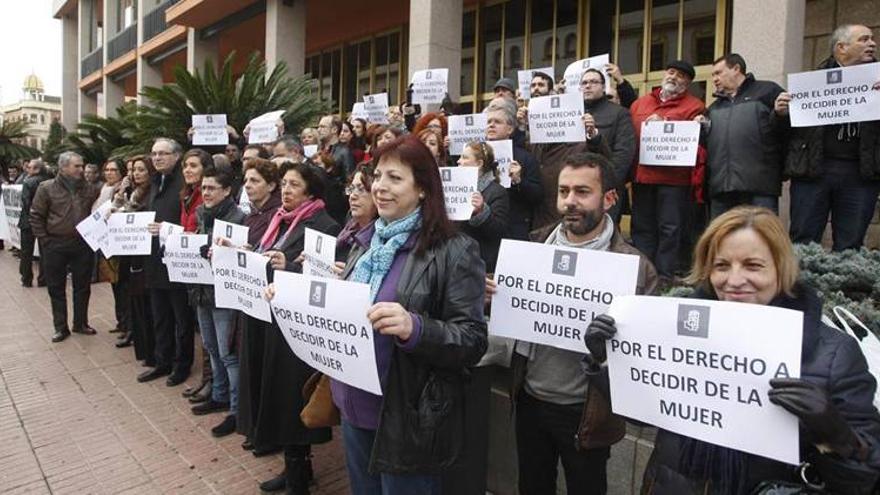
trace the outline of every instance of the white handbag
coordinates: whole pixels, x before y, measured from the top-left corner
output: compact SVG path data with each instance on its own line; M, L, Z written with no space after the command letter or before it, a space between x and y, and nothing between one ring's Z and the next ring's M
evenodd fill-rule
M866 359L870 372L878 383L880 385L880 340L872 331L851 312L842 306L834 306L833 311L836 322L827 316L823 314L822 321L832 327L842 331L856 339ZM880 386L875 392L874 405L880 411Z

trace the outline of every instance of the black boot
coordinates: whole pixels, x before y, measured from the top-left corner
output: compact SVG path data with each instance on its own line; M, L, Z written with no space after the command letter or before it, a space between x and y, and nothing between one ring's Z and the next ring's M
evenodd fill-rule
M287 480L286 476L286 472L282 472L281 474L266 481L260 483L259 487L261 491L268 492L277 492L286 489Z
M284 451L286 486L286 495L309 495L309 467L310 463L309 456L309 446L300 446L287 446Z

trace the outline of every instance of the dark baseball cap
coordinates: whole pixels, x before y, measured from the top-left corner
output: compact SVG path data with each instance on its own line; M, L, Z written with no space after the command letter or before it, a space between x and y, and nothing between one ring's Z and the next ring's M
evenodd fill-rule
M682 60L674 60L666 65L665 69L669 69L672 68L678 70L687 75L692 81L695 77L695 70L692 64L686 61Z

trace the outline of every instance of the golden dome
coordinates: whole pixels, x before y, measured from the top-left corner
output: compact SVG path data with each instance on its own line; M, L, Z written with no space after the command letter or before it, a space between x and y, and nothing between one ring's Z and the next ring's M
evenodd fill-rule
M43 83L40 78L33 73L25 78L23 85L23 91L30 93L44 93L44 88Z

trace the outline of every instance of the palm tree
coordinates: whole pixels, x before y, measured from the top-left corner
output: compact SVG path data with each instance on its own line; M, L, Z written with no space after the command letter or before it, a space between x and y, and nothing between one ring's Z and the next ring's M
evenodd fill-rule
M77 124L76 131L66 134L64 149L74 151L81 155L85 163L103 164L110 158L121 158L138 149L133 140L136 133L136 124L135 120L138 110L134 101L124 104L117 109L117 116L105 118L94 115L87 115Z
M16 142L25 139L29 136L27 129L27 123L22 120L15 121L5 120L0 125L0 169L4 178L8 177L7 171L8 165L17 160L25 160L38 157L40 153L38 149Z

